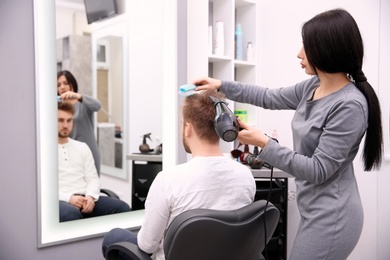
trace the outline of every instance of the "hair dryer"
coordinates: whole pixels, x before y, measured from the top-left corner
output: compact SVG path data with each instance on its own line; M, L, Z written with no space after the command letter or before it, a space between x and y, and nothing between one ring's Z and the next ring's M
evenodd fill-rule
M210 96L210 97L214 104L216 110L215 123L215 129L219 137L223 140L227 142L232 142L237 138L239 130L239 125L236 117L232 111L228 108L227 103L217 98Z

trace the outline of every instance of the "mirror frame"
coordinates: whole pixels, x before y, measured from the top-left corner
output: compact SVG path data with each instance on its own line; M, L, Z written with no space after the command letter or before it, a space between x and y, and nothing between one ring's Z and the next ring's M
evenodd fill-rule
M99 236L116 227L137 229L141 226L144 214L144 210L139 210L127 213L123 213L89 219L85 219L63 223L59 223L58 182L58 174L52 174L58 171L57 153L58 137L56 122L57 122L57 114L56 87L56 66L55 13L55 1L34 0L33 4L34 10L34 29L35 71L36 102L37 158L37 188L38 210L38 248Z

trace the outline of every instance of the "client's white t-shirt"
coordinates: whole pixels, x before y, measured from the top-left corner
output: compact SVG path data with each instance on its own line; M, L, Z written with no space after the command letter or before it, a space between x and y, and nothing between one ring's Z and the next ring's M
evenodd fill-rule
M225 156L216 156L214 157L195 157L188 162L177 166L172 169L162 171L155 178L150 188L145 204L145 216L143 224L138 234L138 246L144 251L150 253L154 252L153 258L159 260L165 259L163 248L163 240L164 232L175 217L181 213L188 210L198 208L204 208L220 210L232 210L240 208L253 202L256 188L254 179L249 168Z

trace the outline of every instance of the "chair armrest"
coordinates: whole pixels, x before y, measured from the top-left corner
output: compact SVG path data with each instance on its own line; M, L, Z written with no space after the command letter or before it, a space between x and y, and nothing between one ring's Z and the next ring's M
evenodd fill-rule
M119 199L119 196L117 194L110 190L106 189L101 189L100 192L107 195L107 196Z
M150 255L149 255L143 251L136 245L132 243L128 242L120 242L110 245L107 249L107 255L106 259L109 260L114 260L121 259L119 253L122 252L127 255L131 257L135 260L149 260L151 259Z

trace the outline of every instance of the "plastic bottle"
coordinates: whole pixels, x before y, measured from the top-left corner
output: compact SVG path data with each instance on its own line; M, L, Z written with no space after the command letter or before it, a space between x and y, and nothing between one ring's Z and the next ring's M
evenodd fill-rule
M235 35L236 49L235 53L236 55L236 60L243 60L243 34L241 29L241 25L239 24L237 24L236 27Z
M248 42L247 47L247 61L249 62L253 62L253 47L252 42Z
M219 20L216 23L216 33L214 49L214 54L216 55L223 56L225 51L224 48L224 25L223 21Z
M212 30L213 32L212 27L212 25L210 25L208 31L208 50L211 55L212 51L212 46L213 44L212 45L213 40L212 39L213 35Z

